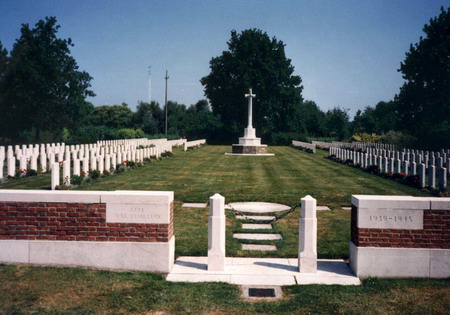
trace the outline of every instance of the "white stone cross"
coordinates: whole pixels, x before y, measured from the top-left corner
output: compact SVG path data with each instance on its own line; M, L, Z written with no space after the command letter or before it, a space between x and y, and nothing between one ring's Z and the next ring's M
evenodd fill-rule
M249 92L249 94L245 94L245 97L248 98L248 128L253 128L252 125L252 98L257 96L255 95L257 94L252 94L252 90L250 87Z

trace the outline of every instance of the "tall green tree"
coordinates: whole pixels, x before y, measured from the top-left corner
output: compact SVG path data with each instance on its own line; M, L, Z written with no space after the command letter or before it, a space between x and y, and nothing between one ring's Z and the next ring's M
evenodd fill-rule
M210 101L214 113L219 115L224 127L221 132L225 141L235 140L243 131L247 124L247 100L244 96L250 87L257 96L254 100L253 115L253 124L263 137L273 132L282 132L297 131L299 116L298 108L301 101L301 93L302 89L300 76L294 75L294 68L285 54L284 43L274 37L270 38L266 33L256 29L248 29L238 34L235 30L231 32L231 38L228 42L228 50L223 52L222 55L211 59L210 64L211 73L202 78L201 82L204 86L205 94Z
M3 100L0 105L1 106L0 125L4 126L3 131L13 138L18 136L21 132L35 131L35 141L39 142L41 131L60 131L65 127L72 127L76 126L78 119L84 113L85 97L95 95L90 89L91 76L86 72L80 70L75 60L70 54L70 48L73 44L71 39L61 39L57 37L59 26L55 17L48 17L39 21L33 29L27 24L22 25L20 38L14 44L3 82Z
M135 118L135 125L146 133L150 135L163 133L164 113L157 102L153 101L149 103L145 102L139 102L136 109Z
M133 113L126 103L122 103L121 105L104 105L95 107L90 115L90 120L91 124L98 126L104 126L115 129L128 128L132 127L133 117Z
M397 111L400 129L409 133L418 138L420 146L432 149L446 148L450 147L450 28L450 7L445 11L442 7L439 16L431 19L428 24L424 26L423 30L425 37L420 39L415 45L411 45L406 57L399 70L403 75L405 82L396 98Z
M348 110L337 106L326 112L325 116L327 132L328 136L337 138L340 140L347 140L350 135L349 128L349 119Z

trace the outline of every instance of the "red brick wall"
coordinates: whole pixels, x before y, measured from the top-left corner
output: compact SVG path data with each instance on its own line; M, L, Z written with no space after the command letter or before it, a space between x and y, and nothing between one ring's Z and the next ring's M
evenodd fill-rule
M124 223L106 223L106 204L102 203L95 204L73 203L51 203L41 202L37 203L15 202L0 202L0 239L31 240L57 240L80 241L106 241L141 242L167 242L173 236L173 201L171 205L170 218L170 224L146 224Z
M351 223L351 240L356 246L363 247L384 247L407 248L435 248L450 249L450 211L442 210L424 210L424 226L423 230L380 229L372 228L356 228L357 218L357 208L352 204Z

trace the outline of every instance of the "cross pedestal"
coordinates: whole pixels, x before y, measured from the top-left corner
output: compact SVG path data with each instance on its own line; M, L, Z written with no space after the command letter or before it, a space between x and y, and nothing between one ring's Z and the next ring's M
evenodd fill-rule
M256 131L254 127L253 129L252 122L252 98L256 96L254 93L253 95L251 87L249 90L249 94L244 94L248 99L248 126L244 130L244 137L239 137L239 144L232 144L232 154L250 154L269 155L273 155L267 153L267 145L261 144L261 138L256 137Z

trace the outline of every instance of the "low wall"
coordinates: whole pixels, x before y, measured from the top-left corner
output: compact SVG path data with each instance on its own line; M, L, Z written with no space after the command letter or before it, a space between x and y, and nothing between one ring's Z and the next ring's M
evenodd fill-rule
M354 195L352 199L350 258L350 266L358 277L450 277L450 198L438 198L395 196L372 196Z
M299 147L309 149L313 151L313 153L316 153L316 146L317 145L308 143L292 140L292 146L297 147Z
M190 141L184 142L184 151L188 151L186 150L190 147L198 146L201 145L206 144L206 139L199 139L201 140Z
M102 268L164 272L169 272L173 265L175 239L173 233L173 192L119 191L110 192L62 191L42 191L0 190L0 262L79 266Z

